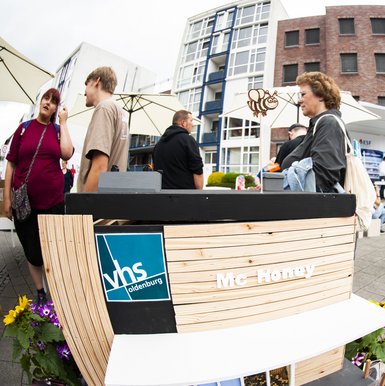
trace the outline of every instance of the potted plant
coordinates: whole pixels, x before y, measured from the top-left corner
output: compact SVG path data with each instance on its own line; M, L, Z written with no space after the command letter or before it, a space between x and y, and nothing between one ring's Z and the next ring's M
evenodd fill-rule
M48 301L46 304L40 305L34 304L26 296L20 297L19 295L18 304L15 308L10 310L3 320L6 327L4 336L14 337L13 346L13 360L19 360L22 368L26 373L30 384L35 385L40 384L61 385L76 386L81 385L79 371L63 336L62 328L58 320L52 301Z
M350 360L354 364L362 369L367 361L371 360L371 376L377 380L381 378L383 373L385 370L385 327L377 330L365 336L347 344L345 352L345 357ZM378 302L370 301L373 303L385 309L385 302Z

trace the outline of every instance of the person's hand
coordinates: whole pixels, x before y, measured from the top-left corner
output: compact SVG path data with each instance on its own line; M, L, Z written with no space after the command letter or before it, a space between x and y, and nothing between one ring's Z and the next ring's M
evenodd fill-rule
M11 202L9 199L4 199L4 200L3 204L4 208L5 217L9 218L11 221L13 217L12 213Z
M68 118L68 111L66 106L64 104L61 110L58 115L59 119L59 123L60 125L66 123L66 122Z

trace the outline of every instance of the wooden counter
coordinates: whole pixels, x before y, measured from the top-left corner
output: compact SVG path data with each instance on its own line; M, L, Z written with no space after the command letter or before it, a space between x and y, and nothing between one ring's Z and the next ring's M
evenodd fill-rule
M350 195L290 193L163 191L159 193L131 194L107 194L87 193L66 195L66 216L40 216L39 220L45 267L51 293L67 340L88 385L152 385L181 384L192 385L244 376L286 365L291 365L291 385L300 385L342 368L344 350L339 348L350 340L373 330L385 322L385 313L366 306L367 301L351 301L355 242L355 197ZM323 319L330 315L329 307L343 310L346 306L350 313L372 312L371 322L346 334L342 334L346 321L343 317L334 319L335 332L322 345L315 339L313 346L306 337L294 356L293 340L283 338L286 321L291 320L301 327L298 333L304 337L322 327ZM153 376L129 360L134 345L148 369L154 368L157 355L164 368L164 374L175 371L175 374ZM180 356L177 347L188 353L186 367L177 372L174 365ZM276 359L270 364L264 358L269 345ZM264 331L266 340L258 349L259 334ZM217 361L224 356L228 359L225 366ZM308 315L319 315L306 323ZM221 344L215 345L213 339L220 339ZM156 355L145 355L151 349ZM107 362L113 340L112 354ZM333 339L338 332L340 339ZM251 347L241 349L250 343Z

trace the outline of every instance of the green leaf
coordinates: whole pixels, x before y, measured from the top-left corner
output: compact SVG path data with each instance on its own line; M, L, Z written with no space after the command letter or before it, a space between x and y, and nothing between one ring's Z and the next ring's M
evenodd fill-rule
M31 384L32 380L31 367L31 359L29 355L26 354L21 357L20 364L23 370L24 371L25 371L27 375L29 380L29 384Z
M22 330L19 329L17 334L17 338L19 342L24 349L28 349L28 348L30 344L30 340L29 342L30 335L26 332Z
M41 339L45 342L50 342L55 341L57 342L64 341L64 337L62 331L56 326L50 323L47 323L41 326Z
M14 339L13 345L13 349L12 358L14 361L18 359L21 354L23 348L20 343L17 339Z
M15 324L11 324L13 325L10 325L5 328L4 335L6 337L16 337L17 335L18 330L18 326Z
M44 322L44 318L43 318L39 315L32 313L31 313L29 317L31 320L39 322Z

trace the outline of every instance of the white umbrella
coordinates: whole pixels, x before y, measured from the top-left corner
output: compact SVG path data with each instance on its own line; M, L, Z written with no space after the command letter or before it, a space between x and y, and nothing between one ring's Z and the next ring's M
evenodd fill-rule
M0 101L4 101L17 102L29 104L34 104L40 87L55 76L35 64L16 50L3 39L0 36Z
M294 123L301 123L308 127L309 119L303 115L298 103L301 89L297 86L287 86L289 87L272 88L265 90L272 96L276 91L276 97L278 104L276 108L266 110L266 116L261 117L265 124L272 128L287 127ZM378 115L373 113L358 103L352 96L350 92L341 91L341 104L340 109L343 121L347 123L381 118ZM239 93L234 96L232 107L223 113L221 117L229 117L259 121L260 117L254 117L252 111L247 104L249 98L247 93Z
M128 114L128 125L130 134L136 134L160 136L172 123L172 118L175 112L179 110L185 109L174 94L154 94L132 93L124 94L113 94L117 101ZM83 126L88 126L94 109L94 107L89 108L85 108L85 97L79 94L72 110L69 116L69 122ZM201 124L200 120L194 118L196 124Z

